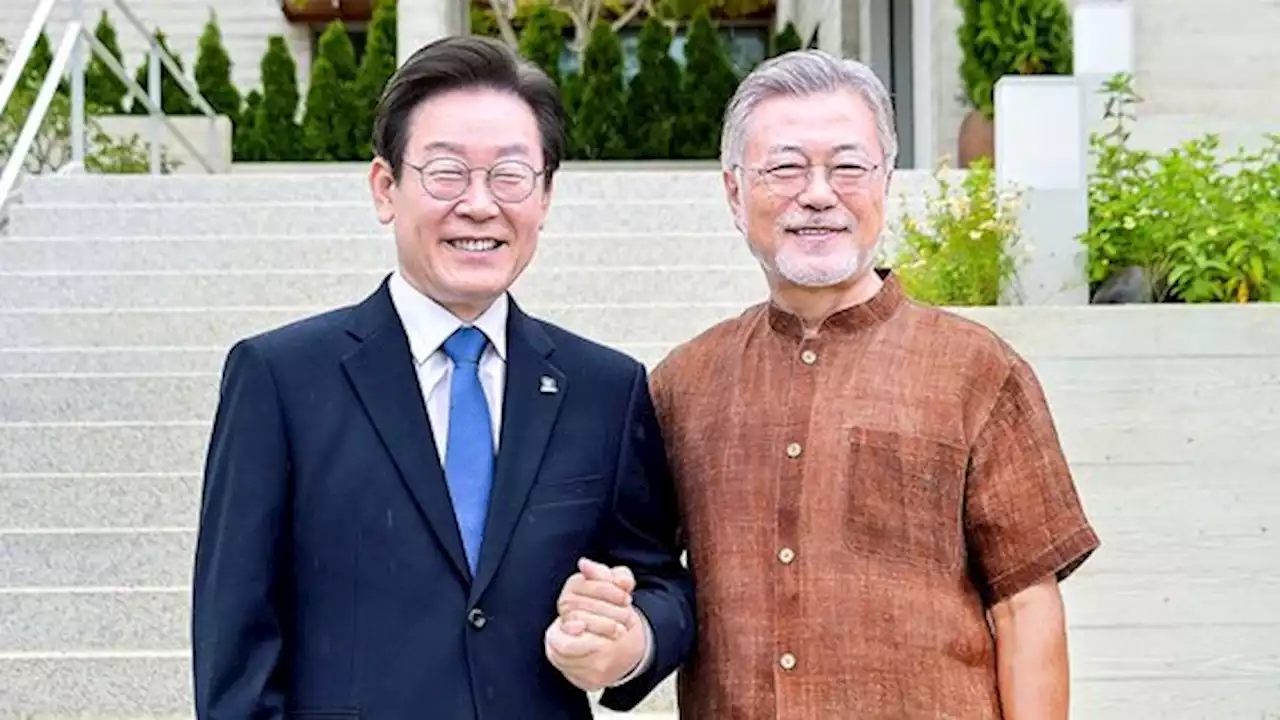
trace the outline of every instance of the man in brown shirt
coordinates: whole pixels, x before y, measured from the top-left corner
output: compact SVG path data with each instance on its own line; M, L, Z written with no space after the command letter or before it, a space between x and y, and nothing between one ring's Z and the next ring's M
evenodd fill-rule
M871 264L884 224L886 190L897 150L889 95L864 65L815 52L796 52L764 64L744 80L727 112L722 150L727 194L740 227L769 279L770 299L675 349L652 374L652 390L677 481L695 581L699 635L694 656L679 678L680 717L692 720L1067 719L1068 669L1064 613L1057 584L1081 564L1100 543L1082 511L1041 387L1027 362L990 331L957 315L911 302L892 273Z

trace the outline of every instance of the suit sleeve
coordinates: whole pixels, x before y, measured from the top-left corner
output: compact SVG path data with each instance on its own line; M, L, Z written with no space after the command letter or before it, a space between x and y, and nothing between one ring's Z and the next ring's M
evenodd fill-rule
M282 629L279 606L282 548L286 533L289 463L285 429L278 391L268 366L254 346L242 341L232 348L225 364L206 464L195 558L192 604L192 646L196 716L201 720L233 720L283 718L285 703L281 672Z
M643 366L638 365L628 410L628 420L618 463L613 529L608 550L611 564L629 566L638 581L633 601L649 623L655 645L649 667L620 686L606 690L599 701L604 707L621 712L635 707L686 660L695 639L694 595L692 578L681 562L682 545L680 516L673 481Z

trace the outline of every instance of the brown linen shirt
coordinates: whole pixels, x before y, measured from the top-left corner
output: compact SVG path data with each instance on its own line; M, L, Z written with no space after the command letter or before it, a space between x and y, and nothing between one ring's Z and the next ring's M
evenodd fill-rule
M1099 542L1082 509L1041 388L1027 363L986 328L953 314L911 302L893 275L883 271L887 284L872 300L829 317L815 336L805 338L799 320L766 302L722 323L673 351L652 373L654 397L677 482L697 592L699 637L693 657L678 679L682 720L992 719L1001 717L993 638L985 614L990 605L1053 573L1063 580L1091 554Z

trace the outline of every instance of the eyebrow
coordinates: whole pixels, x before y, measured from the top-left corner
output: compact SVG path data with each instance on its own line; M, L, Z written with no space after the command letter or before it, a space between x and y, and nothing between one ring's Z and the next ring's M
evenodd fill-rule
M832 148L833 152L855 151L865 153L869 153L869 148L861 143L853 142L855 143L843 143ZM780 144L776 144L769 147L769 152L792 152L803 153L804 149L798 145Z
M466 152L465 148L459 144L445 141L435 141L429 143L424 146L424 150L428 152L441 151L449 152L460 155ZM515 143L498 147L498 155L530 155L529 147L523 143Z

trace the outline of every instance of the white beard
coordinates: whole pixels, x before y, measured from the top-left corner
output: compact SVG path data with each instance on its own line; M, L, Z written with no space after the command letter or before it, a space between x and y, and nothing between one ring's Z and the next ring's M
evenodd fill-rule
M773 259L773 267L779 275L794 284L807 287L826 287L839 284L853 277L863 268L865 259L864 254L856 248L845 248L836 253L818 257L809 256L793 246L787 246L777 252Z
M805 253L802 248L788 242L770 258L762 256L751 241L747 231L745 192L740 190L738 209L735 215L735 223L746 240L751 252L761 264L789 282L803 287L827 287L837 285L855 276L873 262L881 240L877 238L876 246L865 251L855 246L847 246L835 252L815 256ZM775 231L780 239L786 237L784 223L780 222ZM856 232L856 226L849 231Z

